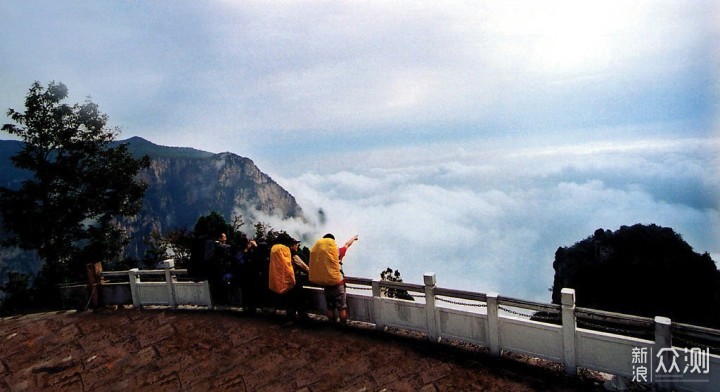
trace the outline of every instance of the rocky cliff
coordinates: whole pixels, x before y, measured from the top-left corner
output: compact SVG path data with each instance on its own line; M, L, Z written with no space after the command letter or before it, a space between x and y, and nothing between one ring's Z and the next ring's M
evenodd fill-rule
M228 152L216 154L189 148L159 146L137 136L117 143L128 143L131 152L137 156L148 155L152 161L150 168L140 174L141 179L149 185L145 195L141 212L134 218L124 223L132 239L125 252L127 256L141 258L145 250L144 239L152 230L159 230L164 233L171 229L185 227L191 230L199 217L213 211L220 213L229 221L236 215L241 215L246 222L254 222L262 217L272 215L284 218L303 218L303 213L295 198L255 165L252 160ZM0 185L10 187L21 182L29 173L16 170L8 158L22 147L18 141L0 141ZM5 256L0 255L0 272L4 272L3 265L10 265L9 254L5 250Z
M125 251L128 256L141 257L144 250L143 240L153 229L165 232L170 229L185 227L191 230L199 217L215 210L230 221L234 215L241 215L245 221L255 221L258 217L271 215L286 218L302 217L303 213L295 198L255 165L252 160L228 152L216 154L185 148L176 148L159 146L137 137L126 141L136 155L148 154L152 161L149 169L141 173L141 179L149 185L145 195L142 211L129 225L133 240Z

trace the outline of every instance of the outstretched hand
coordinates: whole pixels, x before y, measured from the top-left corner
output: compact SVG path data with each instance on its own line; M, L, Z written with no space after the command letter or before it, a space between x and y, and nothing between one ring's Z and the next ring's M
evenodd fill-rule
M355 235L346 242L345 245L346 248L350 247L353 243L359 239L359 236L357 235Z

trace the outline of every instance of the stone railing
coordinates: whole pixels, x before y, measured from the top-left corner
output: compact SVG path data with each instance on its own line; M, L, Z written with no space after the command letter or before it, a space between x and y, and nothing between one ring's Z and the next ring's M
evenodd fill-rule
M662 389L673 389L693 391L719 391L720 384L720 330L675 323L665 317L646 318L575 307L575 290L566 288L562 290L562 304L546 304L500 296L496 293L480 293L436 287L436 275L427 273L423 285L347 277L350 320L374 324L377 329L393 328L420 332L432 341L455 340L487 347L492 355L498 356L505 352L519 353L564 364L566 373L575 375L580 368L603 372L619 376L618 382L633 380L655 385ZM207 281L197 282L179 280L187 271L167 268L161 270L144 271L138 270L102 272L89 300L106 305L132 304L137 307L156 305L175 307L183 305L213 307ZM305 287L310 313L325 315L326 306L322 288ZM413 301L387 297L384 293L392 289L406 292L413 297ZM125 282L105 282L123 277Z

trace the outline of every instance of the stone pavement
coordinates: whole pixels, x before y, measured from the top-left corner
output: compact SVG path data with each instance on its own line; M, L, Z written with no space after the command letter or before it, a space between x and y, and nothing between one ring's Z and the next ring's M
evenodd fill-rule
M487 391L553 391L602 390L600 380L589 378L571 378L564 375L559 365L539 366L508 358L493 359L481 350L455 345L432 343L413 336L380 332L360 323L345 327L335 327L319 319L301 323L287 323L282 318L266 315L244 315L240 312L225 311L152 309L127 309L90 312L54 312L0 318L0 391L34 391L38 390L91 391L121 390L184 391L224 390L241 391L446 391L468 390Z

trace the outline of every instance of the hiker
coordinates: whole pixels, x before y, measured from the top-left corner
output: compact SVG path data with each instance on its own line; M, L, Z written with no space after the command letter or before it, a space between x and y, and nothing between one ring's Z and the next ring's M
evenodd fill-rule
M205 250L204 255L207 272L207 277L210 288L211 296L213 303L217 305L227 305L229 300L228 295L227 283L223 279L225 272L226 259L228 258L231 246L227 244L227 237L225 233L220 233L215 240L207 240L205 244Z
M257 274L257 278L253 278L253 285L252 285L255 295L256 305L261 308L271 307L273 304L271 300L274 293L268 288L269 278L269 265L271 245L262 237L259 237L255 239L257 246L251 254L250 260L253 264Z
M231 249L227 254L224 260L223 273L223 280L228 293L229 304L233 306L243 306L252 301L252 294L249 289L248 279L252 276L251 272L252 268L250 261L252 251L257 245L254 240L249 240L245 235L239 234L237 244L231 245Z
M299 264L301 268L308 268L296 254L293 258L292 249L297 250L299 242L285 233L281 233L277 239L277 243L273 245L270 251L270 259L268 273L268 287L274 294L276 307L286 311L286 316L292 320L296 319L298 316L299 305L301 301L301 292L302 286L298 284L295 271L294 264Z
M255 240L249 240L246 238L242 238L238 247L238 251L235 256L235 261L238 267L238 272L237 280L240 284L242 307L244 312L253 313L257 312L258 298L259 294L258 283L260 276L258 259L255 255L258 245Z
M308 312L310 300L309 293L305 290L303 288L308 282L309 267L306 262L309 255L306 247L302 253L299 249L300 241L295 241L290 247L292 256L292 260L296 283L289 298L292 303L292 308L295 309L298 319L302 321L306 321L309 319Z
M354 242L358 240L358 235L355 235L346 242L343 247L338 248L335 241L335 237L331 234L326 234L323 238L317 241L313 246L310 252L309 281L324 288L324 292L327 305L327 314L330 321L335 322L338 318L341 323L346 324L348 315L347 310L346 288L344 280L344 275L342 271L342 261L348 249Z

